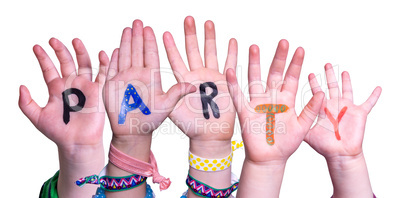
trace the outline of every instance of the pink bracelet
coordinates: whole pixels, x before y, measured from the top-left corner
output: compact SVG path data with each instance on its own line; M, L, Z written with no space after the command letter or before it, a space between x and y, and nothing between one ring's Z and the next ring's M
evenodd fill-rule
M171 182L169 178L164 177L159 174L156 161L152 151L150 153L150 163L143 162L131 157L124 153L120 151L111 144L110 146L109 157L109 161L113 164L119 168L128 172L146 177L153 177L153 183L159 183L160 185L160 190L165 190L170 186Z

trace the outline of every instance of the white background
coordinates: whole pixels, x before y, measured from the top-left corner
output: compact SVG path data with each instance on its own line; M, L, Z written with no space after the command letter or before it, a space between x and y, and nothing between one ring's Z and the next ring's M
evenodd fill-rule
M183 58L185 58L183 20L188 14L195 17L200 45L203 52L203 23L207 20L215 21L219 62L222 70L226 57L229 38L237 38L239 45L238 74L245 91L247 84L248 47L252 44L260 45L263 70L262 79L266 79L269 65L279 40L284 38L290 42L290 54L301 45L306 52L296 103L298 113L311 96L307 83L307 77L310 72L323 76L325 63L329 62L335 65L339 73L345 70L350 72L354 91L355 101L358 105L365 101L377 84L384 89L379 101L368 117L364 142L364 151L374 192L380 197L397 197L402 195L401 126L401 76L402 34L401 25L402 13L398 2L386 1L377 4L372 1L336 1L336 3L325 3L321 1L281 1L280 3L251 1L159 1L81 1L71 0L63 2L57 1L1 1L0 7L1 106L1 173L2 198L12 193L16 197L37 197L42 183L54 174L58 169L58 159L56 146L38 131L20 111L17 104L19 87L22 83L28 87L34 99L42 106L46 105L48 96L39 65L32 51L33 44L38 44L44 47L58 67L58 62L47 41L52 37L58 38L73 52L71 42L73 38L80 38L86 45L96 70L98 64L97 55L100 50L105 50L109 56L118 45L123 28L130 25L134 19L142 19L145 25L153 27L157 38L161 61L161 67L166 71L170 71L162 41L163 31L169 31L173 34ZM300 147L288 161L281 191L281 198L303 197L330 197L332 193L332 186L324 158L311 149L305 142ZM152 147L157 159L161 174L171 178L173 183L167 191L159 192L157 185L151 185L159 197L177 197L186 189L184 181L188 170L187 162L188 140L168 119L163 125L163 132L156 132ZM239 175L245 151L237 151L232 170ZM166 72L163 76L163 83L165 91L175 83L173 75ZM107 122L104 132L104 144L107 152L111 137L110 127ZM239 130L237 130L233 139L241 139Z

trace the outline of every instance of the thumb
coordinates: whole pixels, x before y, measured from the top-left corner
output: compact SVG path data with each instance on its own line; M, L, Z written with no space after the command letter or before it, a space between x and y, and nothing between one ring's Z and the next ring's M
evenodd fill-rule
M21 85L20 88L19 102L19 106L21 110L34 125L36 126L38 122L39 116L42 110L37 104L31 97L29 90L23 85Z
M228 86L229 92L231 96L235 107L238 114L241 120L242 115L241 112L246 110L246 103L248 102L243 93L238 83L238 82L234 69L231 68L230 67L226 73L226 77L228 82Z
M193 85L189 83L177 83L168 90L166 94L167 98L165 101L165 105L164 105L167 109L171 109L175 107L179 100L187 94L196 92L196 87Z
M321 91L320 91L313 95L313 96L306 106L305 106L300 115L298 118L298 121L301 127L307 132L310 128L317 116L317 115L319 112L322 105L323 100L325 96L325 94Z
M104 86L104 84L106 80L107 73L109 65L109 59L107 55L104 51L100 51L98 56L100 64L99 65L99 71L97 76L95 82L97 82L101 85Z

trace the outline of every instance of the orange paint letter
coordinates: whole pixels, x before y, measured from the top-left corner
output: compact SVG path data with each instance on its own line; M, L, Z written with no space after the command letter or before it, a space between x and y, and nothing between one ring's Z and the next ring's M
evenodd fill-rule
M277 113L281 113L285 112L289 109L286 105L282 104L276 104L278 105L270 104L262 104L255 107L255 111L258 113L266 113L266 140L269 145L274 145L275 142L274 138L275 122L275 114Z

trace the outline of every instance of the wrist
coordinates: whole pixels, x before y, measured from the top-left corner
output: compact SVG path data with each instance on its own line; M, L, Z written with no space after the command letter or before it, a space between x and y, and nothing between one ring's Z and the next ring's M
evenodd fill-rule
M59 158L59 175L57 185L57 192L60 197L72 197L91 196L96 189L96 186L90 186L83 188L76 189L75 181L80 178L89 175L98 174L103 167L105 162L103 145L102 143L90 146L87 145L63 147L58 146Z
M363 163L365 167L365 160L364 155L363 153L359 153L359 154L351 156L335 156L327 157L325 158L327 162L329 170L332 171L347 171L352 170L358 167L363 165Z
M333 196L334 198L341 197L349 198L350 197L372 197L373 194L366 164L365 159L363 153L352 156L339 156L328 158L326 158L330 174L334 189Z
M250 160L246 158L244 161L241 177L239 183L239 188L237 193L237 197L275 197L279 197L280 190L281 186L286 165L286 160L275 160L264 162L256 162ZM269 191L269 196L267 194Z
M152 140L152 136L146 135L133 135L117 136L113 135L111 143L114 147L125 154L129 155L129 156L141 161L149 163L150 159L150 149ZM141 185L136 188L125 191L119 192L106 192L106 197L133 197L134 195L140 197L144 197L146 193L146 185ZM115 165L113 163L109 162L106 168L106 172L108 176L121 177L127 176L133 174L121 169Z
M134 158L145 162L149 162L150 151L151 147L152 140L152 136L144 135L127 135L125 136L118 136L120 137L113 136L112 139L111 144L120 151Z
M231 145L231 141L229 140L191 140L190 138L190 152L200 157L213 159L214 158L222 158L228 156L232 151Z
M246 157L243 164L243 167L247 167L247 169L252 170L249 172L256 173L256 177L261 178L258 180L269 180L276 177L274 176L277 175L282 179L283 174L286 166L287 161L285 160L274 160L262 162L257 162L250 160Z
M258 169L270 170L275 171L282 169L286 166L287 160L279 160L261 161L256 161L250 160L250 159L246 157L244 161L244 164L249 165Z
M60 163L67 164L75 164L80 165L88 163L90 164L102 162L102 166L104 163L104 149L103 144L104 143L100 142L98 144L90 145L82 145L62 146L58 146L58 150Z

